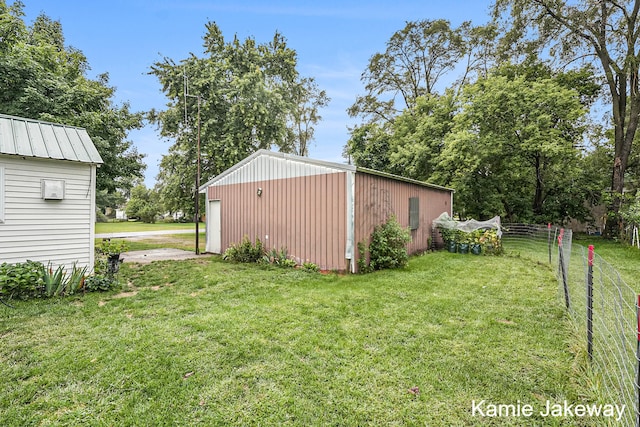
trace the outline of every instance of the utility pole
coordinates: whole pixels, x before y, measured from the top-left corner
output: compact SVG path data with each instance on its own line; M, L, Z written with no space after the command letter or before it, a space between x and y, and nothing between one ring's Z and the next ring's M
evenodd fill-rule
M200 95L190 95L188 92L188 83L185 70L184 75L184 85L185 107L185 127L187 122L187 108L186 101L187 97L197 98L197 134L196 157L196 166L195 189L195 254L200 255L199 244L199 202L200 172L200 167L201 159L200 161L201 127L201 122L200 118L201 104L202 99Z

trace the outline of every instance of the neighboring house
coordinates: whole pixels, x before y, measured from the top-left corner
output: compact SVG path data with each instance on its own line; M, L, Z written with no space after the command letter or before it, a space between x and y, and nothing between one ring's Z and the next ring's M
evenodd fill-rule
M206 194L206 251L220 254L232 244L241 242L245 235L251 240L259 238L267 248L287 248L289 255L299 263L310 262L317 264L321 269L356 272L358 255L357 242L369 243L370 235L376 225L383 223L391 214L395 214L400 225L411 228L412 241L408 246L408 253L414 253L428 249L432 232L432 221L444 212L452 213L453 190L385 173L344 164L315 160L298 156L260 150L201 186L200 192Z
M115 218L119 220L128 220L125 209L116 209L115 212Z
M75 263L79 266L88 266L92 270L94 262L94 237L96 169L103 161L85 129L0 114L0 262L16 263L31 260L69 268Z

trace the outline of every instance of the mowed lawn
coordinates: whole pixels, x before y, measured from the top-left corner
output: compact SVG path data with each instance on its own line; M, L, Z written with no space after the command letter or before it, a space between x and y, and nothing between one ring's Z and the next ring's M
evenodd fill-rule
M117 222L95 223L95 233L98 234L109 233L132 232L154 231L167 230L193 230L195 233L195 223L171 223L159 222L151 224L135 221L126 221L122 222ZM205 223L200 223L199 226L200 230L205 230Z
M14 302L16 309L0 306L0 378L0 426L52 425L143 426L178 425L432 425L572 425L580 420L531 418L480 418L472 416L472 401L484 399L494 403L527 403L542 407L546 401L584 403L589 401L577 384L569 342L569 329L551 269L519 258L462 255L440 252L412 258L408 269L364 275L340 276L226 263L216 257L124 267L125 291L45 301Z

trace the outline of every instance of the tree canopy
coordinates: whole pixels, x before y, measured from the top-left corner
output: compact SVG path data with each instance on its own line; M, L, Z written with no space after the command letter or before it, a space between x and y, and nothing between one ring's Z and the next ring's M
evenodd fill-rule
M609 0L588 0L577 2L562 0L495 0L494 17L503 23L504 33L501 42L504 55L525 57L532 54L539 55L542 51L564 64L594 60L607 92L614 132L613 143L613 158L611 166L611 200L609 208L612 216L607 225L609 235L616 235L620 227L620 211L625 184L625 176L640 118L640 85L638 78L640 67L639 22L640 0L615 1Z
M6 114L82 127L86 128L104 161L97 173L97 190L106 194L131 188L134 179L141 178L144 170L143 155L139 154L131 142L126 139L129 131L141 127L143 114L131 112L129 105L114 105L113 100L115 89L108 85L108 74L101 74L94 80L87 77L87 72L90 68L86 58L79 50L66 46L61 24L44 15L38 16L30 27L24 23L23 3L16 1L9 7L4 0L0 0L0 111ZM103 196L102 201L115 199Z
M457 191L456 211L462 215L483 218L500 215L511 221L562 221L572 218L584 219L589 216L585 200L594 200L594 189L603 174L590 177L583 175L583 164L602 166L602 156L591 156L587 149L587 111L600 94L600 87L589 66L566 70L555 69L531 53L521 62L512 64L500 59L498 50L491 47L491 41L498 36L495 26L472 27L467 23L453 30L446 21L421 21L407 26L393 35L384 54L375 54L362 77L369 94L360 98L348 112L362 116L363 123L353 128L344 152L356 165L374 168L416 179L452 187ZM449 85L437 92L434 85L440 79L449 80ZM398 97L403 101L401 110L395 108Z
M168 57L152 65L150 73L158 78L169 100L166 110L152 113L151 118L158 123L161 135L176 140L161 161L158 183L165 207L192 213L195 190L198 107L200 112L201 169L204 180L213 177L259 149L277 148L281 151L307 155L309 143L313 137L313 126L320 118L318 112L329 100L324 91L319 90L313 79L300 77L296 68L297 63L296 52L287 46L285 38L277 32L269 43L259 44L253 38L225 40L218 26L213 22L208 22L204 39L204 57L199 57L194 54L178 62ZM189 94L185 97L185 84Z

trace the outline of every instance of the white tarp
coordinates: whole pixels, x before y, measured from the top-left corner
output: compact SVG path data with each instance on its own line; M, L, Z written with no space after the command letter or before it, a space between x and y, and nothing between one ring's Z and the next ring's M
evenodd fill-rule
M498 238L502 235L499 216L497 216L485 221L479 221L472 219L465 221L456 221L449 216L447 212L443 212L438 218L433 221L433 226L437 228L460 230L469 233L479 229L496 229Z

